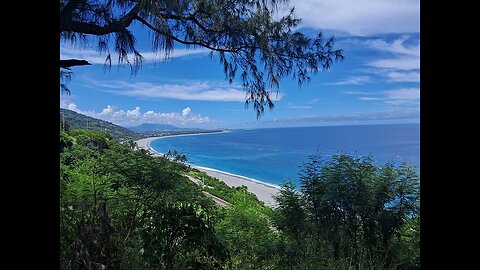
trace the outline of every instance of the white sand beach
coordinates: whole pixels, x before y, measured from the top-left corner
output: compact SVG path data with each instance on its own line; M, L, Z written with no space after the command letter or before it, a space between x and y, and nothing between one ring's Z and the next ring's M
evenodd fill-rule
M272 197L280 192L280 187L273 185L256 180L241 176L232 174L209 168L191 165L194 167L204 172L208 175L216 178L224 182L228 185L232 187L242 186L242 185L246 186L249 191L256 195L259 200L264 202L270 206L275 206L275 201ZM170 137L166 136L164 137L152 137L141 139L136 142L138 147L145 149L151 152L155 157L161 155L150 148L150 142L156 139Z
M151 148L150 147L150 142L157 139L161 138L165 138L163 137L147 137L149 138L144 138L137 141L136 140L137 146L138 148L142 148L146 150L151 152L154 156L160 156L160 153L158 153ZM167 137L166 135L165 137Z
M280 188L257 180L251 179L245 177L224 172L216 170L209 168L194 166L196 168L207 173L207 175L214 177L224 182L229 186L233 187L242 186L246 186L249 191L256 195L259 200L264 202L270 206L275 206L275 201L272 197L280 192Z

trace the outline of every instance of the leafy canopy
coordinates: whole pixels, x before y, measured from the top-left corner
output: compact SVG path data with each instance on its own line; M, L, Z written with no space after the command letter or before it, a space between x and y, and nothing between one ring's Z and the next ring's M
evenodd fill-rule
M276 226L286 238L285 251L280 264L290 269L419 269L419 218L419 189L420 179L414 167L408 164L403 164L398 167L388 163L381 167L375 166L371 157L360 157L342 153L325 160L315 154L304 165L300 175L300 188L297 192L295 185L290 182L285 183L277 198L277 210Z
M210 50L210 57L217 55L224 70L225 77L231 84L239 72L246 95L246 106L252 103L258 118L264 111L264 107L274 108L273 92L278 93L281 78L291 75L301 85L310 80L310 74L331 68L334 60L343 60L343 50L334 48L334 37L326 38L321 33L312 38L293 30L301 21L295 17L293 8L284 16L280 15L279 8L289 0L179 0L165 1L143 0L60 0L60 38L64 41L86 43L93 40L87 37L95 36L98 51L107 53L105 63L109 66L112 60L112 52L118 54L118 63L130 65L133 74L137 72L141 66L143 58L136 46L136 38L131 26L136 23L142 26L151 34L152 50L170 56L176 42L185 45L189 48L205 48ZM86 65L84 61L61 60L61 67L66 68L76 65Z
M243 186L234 188L180 162L175 162L164 157L153 157L147 150L134 148L134 143L120 143L106 133L95 130L80 130L73 128L61 128L60 136L60 269L315 269L419 269L420 222L419 203L419 176L414 168L406 164L396 167L392 164L376 167L371 158L340 154L327 159L313 156L302 168L298 190L295 184L286 182L276 199L277 205L274 210L266 206ZM215 205L205 192L229 201L227 208ZM192 182L185 175L201 180L202 186Z

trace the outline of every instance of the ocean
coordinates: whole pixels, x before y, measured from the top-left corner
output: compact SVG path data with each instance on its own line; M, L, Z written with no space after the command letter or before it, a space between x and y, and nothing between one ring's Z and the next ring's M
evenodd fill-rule
M420 124L385 124L383 125L328 126L314 127L274 128L232 131L200 135L169 137L158 139L151 142L149 146L158 152L165 153L169 150L176 150L186 155L190 164L214 169L255 179L264 182L276 185L282 184L286 178L298 183L299 179L298 174L310 155L315 154L328 158L335 154L344 153L355 154L360 156L371 155L375 165L381 166L388 162L393 162L398 165L404 162L410 163L420 168Z

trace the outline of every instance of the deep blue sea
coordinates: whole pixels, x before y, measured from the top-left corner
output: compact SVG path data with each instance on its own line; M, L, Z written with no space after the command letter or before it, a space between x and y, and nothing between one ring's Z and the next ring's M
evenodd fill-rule
M420 167L420 124L393 124L391 125L366 125L281 128L243 130L203 135L169 137L152 141L150 145L154 150L163 153L174 149L187 155L189 163L200 166L207 167L255 179L280 186L286 178L290 178L297 182L301 165L308 160L309 155L317 153L322 156L326 157L343 152L360 155L371 155L376 165L380 166L392 161L396 164L407 162Z

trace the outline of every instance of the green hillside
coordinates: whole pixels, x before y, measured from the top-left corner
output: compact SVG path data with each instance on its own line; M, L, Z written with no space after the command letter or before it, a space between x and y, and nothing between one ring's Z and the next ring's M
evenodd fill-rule
M85 129L105 131L118 141L137 140L146 136L135 132L131 130L109 122L84 115L67 109L60 108L60 118L64 117L66 121L71 128L78 129Z
M373 269L394 270L419 269L420 222L419 203L419 177L412 166L407 164L395 168L392 163L381 167L374 166L372 158L340 154L324 160L313 155L301 170L299 186L292 182L285 182L276 198L277 206L269 208L244 186L233 188L175 158L155 157L144 149L137 149L129 144L120 144L104 132L91 130L78 130L71 128L60 132L60 269L164 269L168 270L193 269L236 269L281 270L302 269L353 270Z

